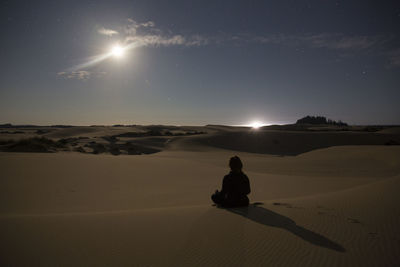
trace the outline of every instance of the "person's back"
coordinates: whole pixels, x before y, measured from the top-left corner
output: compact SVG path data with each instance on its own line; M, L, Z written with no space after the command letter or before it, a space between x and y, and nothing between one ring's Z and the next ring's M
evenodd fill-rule
M222 189L219 193L218 189L212 197L212 199L215 203L224 207L246 206L249 204L249 200L247 196L250 192L250 186L248 177L242 171L242 163L239 157L235 156L230 159L229 165L231 169L230 173L224 177L223 182Z

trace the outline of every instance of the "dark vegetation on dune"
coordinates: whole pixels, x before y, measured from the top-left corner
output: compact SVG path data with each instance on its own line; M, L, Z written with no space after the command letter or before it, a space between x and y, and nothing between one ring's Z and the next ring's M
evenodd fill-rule
M348 126L348 124L341 121L335 121L322 116L307 116L297 120L296 124L307 124L326 125L344 126Z
M128 132L117 135L111 136L114 137L138 137L157 136L177 136L192 135L205 134L205 132L199 131L180 132L176 133L171 132L167 130L168 131L152 130L148 130L150 131L138 132Z
M68 128L75 127L77 126L67 125L52 125L48 126L30 125L15 125L8 123L4 123L6 124L0 124L0 128Z
M151 154L156 153L161 151L165 144L166 140L162 139L158 140L150 139L127 141L123 142L114 137L104 136L103 139L108 141L108 143L101 143L93 141L88 142L84 146L85 148L89 148L92 154L111 153L109 154L116 155L125 154L132 155ZM81 147L79 147L74 150L76 151L85 153L85 150Z
M51 132L51 130L47 130L46 128L46 130L42 129L38 129L36 132L36 134L43 135L41 134L45 134Z
M289 131L293 131L316 132L336 132L341 131L362 132L377 132L386 129L394 127L400 127L398 126L383 126L379 125L375 126L347 126L331 125L309 124L288 124L284 125L272 125L261 127L261 129L266 130Z
M43 128L30 130L30 132L39 135L31 138L18 139L0 140L0 151L7 152L32 152L47 153L61 151L73 151L82 153L101 154L103 153L115 155L125 154L132 155L150 154L162 151L171 140L180 136L186 136L203 134L207 132L189 130L185 128L170 126L146 126L144 127L137 127L140 131L132 132L126 132L114 135L110 135L99 137L87 137L83 136L77 137L68 137L59 139L55 138L48 138L52 135L42 136L48 133L57 134L54 136L67 136L75 133L68 130L58 133L56 129L45 129ZM5 134L15 133L10 131L4 131ZM26 132L16 131L19 133L24 133Z
M302 131L312 132L341 131L364 132L377 132L386 129L400 126L396 125L376 125L354 126L350 126L346 123L341 121L342 120L337 121L329 119L323 116L306 116L302 118L297 120L295 124L277 125L272 125L261 127L265 130Z
M1 131L0 134L23 134L26 132L20 131Z
M12 140L2 141L0 143L0 150L7 152L40 152L44 153L55 152L61 149L65 148L64 144L58 141L54 141L50 139L43 137L34 137L30 138L22 139L16 141Z
M132 155L149 154L161 151L161 149L154 148L139 142L133 142L129 141L120 143L116 143L114 140L107 143L99 143L95 141L91 141L82 145L79 145L79 141L83 139L89 139L87 138L67 138L56 141L45 137L32 137L34 138L29 138L17 140L0 140L0 151L7 152L26 152L49 153L60 151L74 151L84 153L90 153L94 154L109 153L115 155L122 154L125 150L126 154ZM157 143L153 141L153 145L157 145Z

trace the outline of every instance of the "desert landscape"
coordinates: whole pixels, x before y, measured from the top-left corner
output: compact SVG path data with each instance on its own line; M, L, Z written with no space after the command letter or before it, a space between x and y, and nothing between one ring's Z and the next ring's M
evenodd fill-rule
M303 266L400 267L400 1L339 1L306 0L254 1L121 0L33 1L2 1L0 12L2 35L0 49L0 267L107 266L236 267Z
M400 182L400 127L321 126L292 124L257 128L210 125L198 127L170 126L50 126L46 127L3 125L1 129L0 166L2 174L0 181L0 261L2 266L259 266L397 266L400 262L400 214L398 189ZM214 206L209 196L220 187L223 177L228 171L228 159L237 154L242 160L251 185L250 207L225 209Z

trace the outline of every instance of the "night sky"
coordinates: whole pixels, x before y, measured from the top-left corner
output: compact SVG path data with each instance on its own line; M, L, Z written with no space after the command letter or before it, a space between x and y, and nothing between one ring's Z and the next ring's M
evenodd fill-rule
M199 125L212 124L243 125L256 121L268 124L293 122L306 115L319 115L353 124L400 124L400 1L333 1L327 0L279 1L88 1L3 1L0 10L1 39L0 46L0 123L51 125L56 124L86 125L101 124L154 124ZM123 51L111 52L117 44Z

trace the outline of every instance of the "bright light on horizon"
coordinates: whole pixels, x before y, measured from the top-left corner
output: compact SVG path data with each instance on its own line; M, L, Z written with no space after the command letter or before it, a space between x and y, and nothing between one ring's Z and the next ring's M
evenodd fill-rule
M256 129L257 129L263 126L269 125L258 121L254 121L252 122L247 126L253 127L251 128Z

